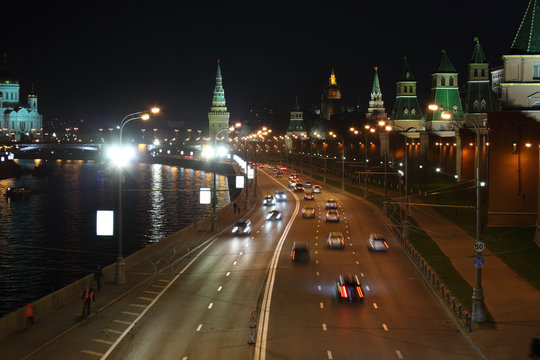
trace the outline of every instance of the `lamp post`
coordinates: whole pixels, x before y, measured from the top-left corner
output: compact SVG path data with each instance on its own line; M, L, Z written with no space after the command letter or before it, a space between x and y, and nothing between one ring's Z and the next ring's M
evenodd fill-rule
M342 177L342 183L341 190L344 191L345 186L344 188L345 183L344 178L344 173L345 169L344 167L345 161L344 144L345 146L343 137L337 135L335 132L331 131L328 134L335 138L341 138L342 142L342 147L341 151L342 155L342 169L341 173Z
M481 138L480 129L477 122L464 119L463 123L467 122L474 127L476 135L476 167L475 171L476 199L476 227L475 238L476 242L482 242L481 237L481 188L482 184L480 179L481 161ZM476 269L476 281L472 297L473 302L472 317L472 321L477 322L482 322L486 321L486 316L483 292L481 281L481 267L477 266ZM427 107L432 111L442 110L441 118L448 120L453 116L449 109L447 109L435 104L431 104ZM476 251L476 257L481 257L481 253Z
M218 159L217 144L218 137L220 133L227 131L228 132L235 129L232 126L231 128L227 128L219 130L215 135L214 144L214 149L213 170L212 195L212 213L211 232L215 232L215 217L217 197L216 196L216 163Z
M123 249L122 238L122 194L123 172L124 171L121 162L118 166L118 242L118 255L115 270L115 283L120 284L124 284L126 281L122 250ZM122 120L119 126L119 147L118 151L122 153L122 139L123 129L126 124L134 120L142 119L143 120L148 120L150 116L144 111L137 112L126 115ZM159 113L160 109L155 107L150 110L154 114Z

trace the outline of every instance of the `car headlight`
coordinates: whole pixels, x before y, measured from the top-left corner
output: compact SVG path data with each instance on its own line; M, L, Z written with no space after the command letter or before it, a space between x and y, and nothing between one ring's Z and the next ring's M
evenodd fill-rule
M266 216L266 218L267 220L271 218L271 214L270 214Z
M280 213L277 217L277 219L281 219L281 215Z
M238 230L238 227L235 226L232 230L233 234L234 233Z

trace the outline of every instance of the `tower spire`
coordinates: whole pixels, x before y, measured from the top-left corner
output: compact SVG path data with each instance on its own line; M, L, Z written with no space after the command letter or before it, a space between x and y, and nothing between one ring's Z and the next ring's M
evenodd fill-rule
M213 93L212 102L211 108L208 114L209 122L209 134L211 138L215 138L216 135L220 130L228 128L230 114L227 110L225 97L224 90L222 82L222 75L220 67L220 61L218 58L217 63L217 67L215 85Z
M525 13L517 31L511 46L511 54L540 54L540 19L538 19L540 12L540 0L530 0L526 9Z

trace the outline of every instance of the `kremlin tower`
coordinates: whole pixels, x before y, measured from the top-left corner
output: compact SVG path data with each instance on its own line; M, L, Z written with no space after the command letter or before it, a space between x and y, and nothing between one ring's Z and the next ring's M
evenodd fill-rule
M227 110L223 86L222 85L222 78L219 59L218 60L215 86L213 94L212 105L209 114L208 112L209 128L209 136L211 139L215 139L217 133L223 129L227 129L229 125L230 114Z

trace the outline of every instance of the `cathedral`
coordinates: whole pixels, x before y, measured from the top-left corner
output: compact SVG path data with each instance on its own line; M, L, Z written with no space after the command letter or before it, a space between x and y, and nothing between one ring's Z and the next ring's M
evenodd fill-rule
M32 87L27 98L27 107L21 106L20 99L20 88L17 75L8 67L5 53L3 63L0 67L0 129L2 136L1 142L22 141L28 141L37 140L42 138L42 116L38 112L38 99L36 93Z

